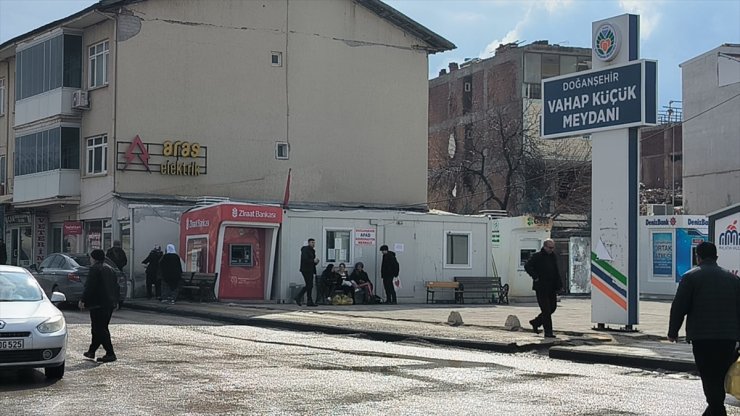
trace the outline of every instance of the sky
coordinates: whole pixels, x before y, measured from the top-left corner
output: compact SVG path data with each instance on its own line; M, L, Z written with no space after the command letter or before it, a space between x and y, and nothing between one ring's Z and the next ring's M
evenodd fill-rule
M627 13L640 14L641 40L641 58L658 60L658 76L659 112L672 101L681 101L681 73L679 64L726 43L740 44L740 0L384 0L391 6L455 44L457 49L429 57L429 77L433 78L451 62L463 62L465 58L486 58L492 56L495 49L500 43L519 42L526 44L539 40L547 40L552 44L577 47L590 47L591 22ZM92 0L0 0L0 43L41 26L74 13L96 2Z

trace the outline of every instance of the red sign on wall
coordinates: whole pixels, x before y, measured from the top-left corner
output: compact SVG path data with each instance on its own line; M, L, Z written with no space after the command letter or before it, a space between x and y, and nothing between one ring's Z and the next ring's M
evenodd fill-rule
M78 221L65 221L63 224L63 235L82 235L82 222Z

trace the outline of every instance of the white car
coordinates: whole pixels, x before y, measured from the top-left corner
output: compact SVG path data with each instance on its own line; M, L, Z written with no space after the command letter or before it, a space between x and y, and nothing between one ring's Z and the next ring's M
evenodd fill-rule
M63 294L54 291L51 300L46 296L33 276L28 270L20 267L0 265L0 370L20 368L44 368L46 377L50 379L60 379L64 376L67 341L67 328L63 314L52 304L67 300Z

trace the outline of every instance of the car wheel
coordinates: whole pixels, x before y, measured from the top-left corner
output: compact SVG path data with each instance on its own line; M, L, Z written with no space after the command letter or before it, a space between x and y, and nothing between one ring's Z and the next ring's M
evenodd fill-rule
M54 379L58 380L63 378L65 370L65 364L63 361L62 364L58 366L54 367L49 367L45 368L45 375L47 379Z

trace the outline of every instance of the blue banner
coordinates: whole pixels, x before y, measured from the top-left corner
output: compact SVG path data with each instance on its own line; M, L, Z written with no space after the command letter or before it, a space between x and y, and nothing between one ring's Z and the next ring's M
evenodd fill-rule
M636 61L625 65L612 67L605 69L580 72L575 74L543 80L542 136L547 139L597 131L654 124L656 116L656 63L652 61Z
M673 232L657 233L658 232L652 234L652 244L653 276L673 276Z

